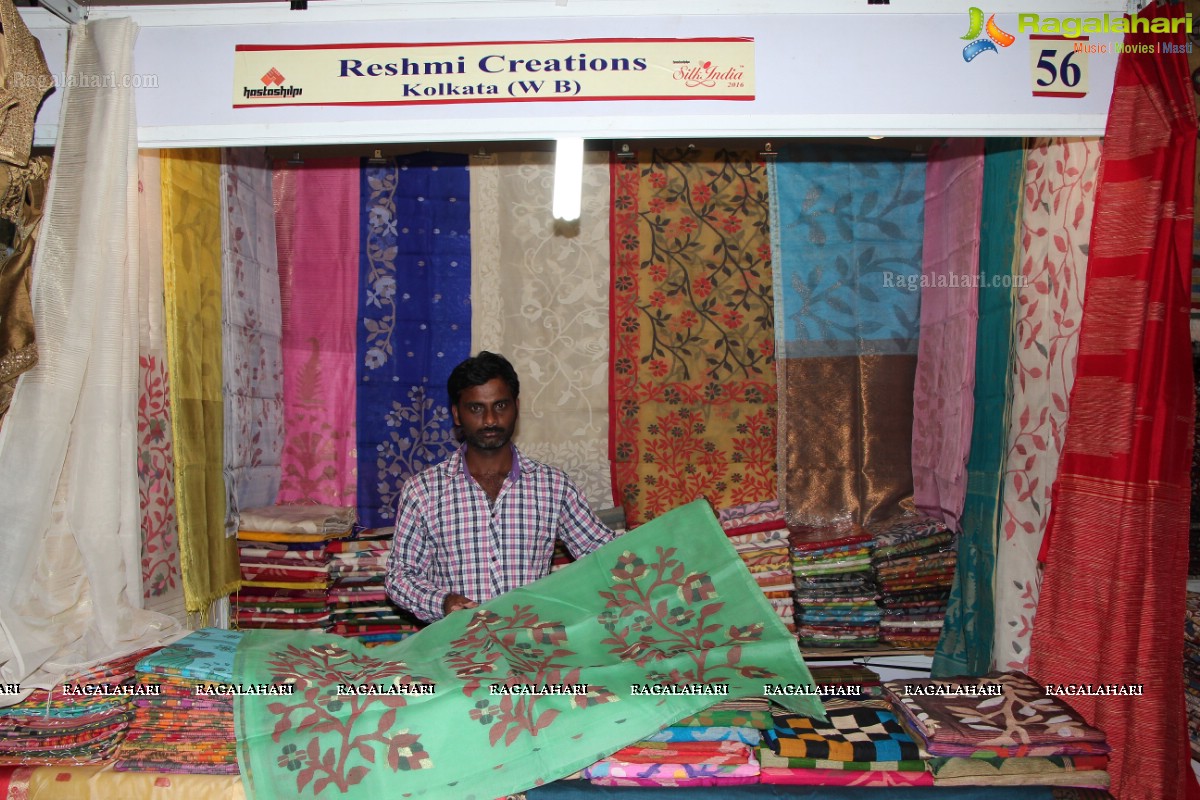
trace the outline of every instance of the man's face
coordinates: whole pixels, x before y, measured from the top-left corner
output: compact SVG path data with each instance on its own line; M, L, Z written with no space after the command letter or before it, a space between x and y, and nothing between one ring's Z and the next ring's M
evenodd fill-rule
M453 421L461 428L464 439L471 448L488 451L498 450L508 445L514 433L518 415L518 403L502 378L495 378L484 384L466 389L461 393L457 405L452 408Z

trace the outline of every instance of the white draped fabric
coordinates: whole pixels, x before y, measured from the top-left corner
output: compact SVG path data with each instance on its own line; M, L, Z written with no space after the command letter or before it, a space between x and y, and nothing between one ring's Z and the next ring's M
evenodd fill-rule
M63 89L58 141L33 270L32 298L40 360L18 383L0 438L0 515L6 534L0 538L0 682L19 682L24 690L52 685L71 668L146 647L179 628L171 617L143 610L138 478L136 464L138 379L138 211L136 133L133 89L114 87L107 77L131 74L136 27L129 19L109 19L75 26L70 39L67 73L81 78Z
M556 224L551 213L554 174L553 153L522 152L471 158L473 353L483 349L501 353L512 361L521 380L520 419L516 442L525 454L566 470L595 507L613 506L608 454L609 252L609 171L606 153L589 153L584 168L582 217L577 225Z
M283 375L281 338L282 320L272 187L272 169L264 149L255 148L223 149L221 171L222 217L222 339L224 398L224 453L227 494L226 534L236 536L239 510L274 505L279 490L284 437Z

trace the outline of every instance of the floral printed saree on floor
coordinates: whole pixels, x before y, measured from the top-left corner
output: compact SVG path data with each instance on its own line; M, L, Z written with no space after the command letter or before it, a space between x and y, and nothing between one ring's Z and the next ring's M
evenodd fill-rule
M353 640L316 632L248 631L236 655L235 684L293 684L294 694L281 696L239 696L235 703L240 762L248 798L442 798L486 800L559 779L722 699L762 695L765 684L814 685L796 644L725 537L707 502L697 501L660 516L550 576L466 612L457 612L398 644L366 649ZM822 716L822 706L814 694L778 698L792 712ZM407 684L433 684L431 693L346 694Z

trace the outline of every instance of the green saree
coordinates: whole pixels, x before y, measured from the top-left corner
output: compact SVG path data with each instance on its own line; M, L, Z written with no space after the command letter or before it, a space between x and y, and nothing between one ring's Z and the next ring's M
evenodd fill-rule
M235 703L239 758L248 798L344 797L349 798L413 797L488 800L561 778L663 727L727 698L762 696L766 685L814 686L797 646L724 536L707 502L697 501L656 518L566 568L467 612L457 612L400 643L368 649L353 640L316 632L250 631L243 638L235 659L235 682L250 685L293 685L291 696L239 695ZM793 694L774 698L796 713L823 716L823 706L815 695Z

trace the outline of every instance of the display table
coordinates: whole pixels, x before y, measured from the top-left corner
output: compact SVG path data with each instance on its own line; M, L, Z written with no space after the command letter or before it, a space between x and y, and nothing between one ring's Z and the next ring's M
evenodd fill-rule
M18 797L30 800L149 800L246 800L240 775L171 774L158 772L118 772L111 764L101 766L64 767L52 766L9 769L10 776L0 775L0 789L7 789L0 797Z
M609 798L613 800L752 800L759 798L787 798L791 800L880 800L885 797L903 800L1110 800L1111 794L1101 790L1061 788L1038 786L956 787L846 787L751 785L736 787L656 788L597 786L585 781L559 781L548 785L529 790L525 793L527 800L587 800L591 798Z

